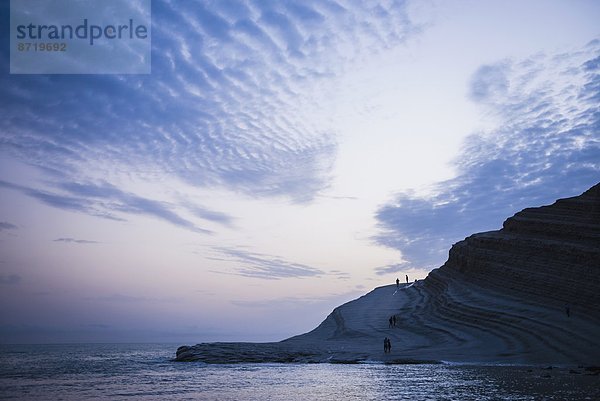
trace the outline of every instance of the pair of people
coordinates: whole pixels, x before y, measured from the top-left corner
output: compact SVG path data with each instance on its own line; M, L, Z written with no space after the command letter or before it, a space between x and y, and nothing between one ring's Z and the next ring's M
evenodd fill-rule
M397 321L396 315L394 315L389 318L389 328L391 328L396 327Z
M399 289L399 285L400 281L398 277L396 280L397 289L398 287ZM405 275L406 280L406 284L408 284L409 280L409 279L408 275Z
M391 353L391 340L389 338L385 337L384 342L384 353Z

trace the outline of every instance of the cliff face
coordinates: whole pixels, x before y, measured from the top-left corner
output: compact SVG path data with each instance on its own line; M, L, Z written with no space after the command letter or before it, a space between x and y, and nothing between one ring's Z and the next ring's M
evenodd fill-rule
M462 274L462 279L486 287L494 288L512 295L533 299L555 305L572 305L582 309L599 308L600 302L600 183L577 197L559 200L550 206L525 209L505 221L502 230L474 235L454 245L449 252L449 259L440 270L447 270L450 275Z
M348 362L371 360L400 363L437 360L464 362L538 363L600 365L600 183L578 197L558 200L553 205L527 209L506 220L502 230L472 235L451 248L447 262L441 267L432 271L425 280L405 285L380 287L360 298L338 307L313 331L278 343L260 344L201 344L191 347L181 347L177 352L177 360L197 360L216 363L252 361L279 362ZM390 338L393 345L391 353L383 353L382 342L384 337ZM396 326L391 326L388 319L396 316Z
M501 230L472 235L451 248L447 262L441 267L431 272L423 284L423 291L427 300L420 318L428 324L449 328L455 338L445 338L451 348L458 349L471 360L486 360L510 362L565 363L597 363L600 359L600 183L579 196L556 201L553 205L526 209L506 220ZM440 349L440 353L454 359L450 349Z

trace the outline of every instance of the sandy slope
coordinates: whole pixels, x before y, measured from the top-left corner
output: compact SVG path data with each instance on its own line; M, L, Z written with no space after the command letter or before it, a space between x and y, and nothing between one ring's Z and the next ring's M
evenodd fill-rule
M431 360L518 363L540 363L593 364L600 361L599 333L600 321L586 313L580 314L578 310L571 310L571 316L567 317L565 311L554 307L510 297L453 279L446 282L446 288L440 292L431 288L423 281L396 289L395 285L380 287L361 298L339 307L315 331L287 340L308 345L315 342L327 344L335 359L345 359L341 354L353 353L360 359L383 360ZM392 341L392 352L384 355L382 341L387 335ZM388 317L395 313L399 321L396 328L389 328Z

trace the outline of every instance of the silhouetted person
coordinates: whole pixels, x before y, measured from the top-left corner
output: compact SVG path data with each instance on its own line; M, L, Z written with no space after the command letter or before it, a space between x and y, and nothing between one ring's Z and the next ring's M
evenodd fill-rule
M400 282L398 277L396 280L397 289L398 287L399 289L399 282Z
M393 326L393 319L391 316L389 319L389 327L392 328Z
M406 276L406 281L407 285L409 281L409 278L407 274Z
M393 327L396 327L397 319L395 315L392 316L393 322Z
M391 344L391 340L389 339L387 339L387 352L390 353L391 353L391 348L392 348Z
M567 317L571 318L570 317L570 307L569 305L565 305L565 310Z
M384 353L387 353L388 351L388 343L389 339L386 337L385 336L384 343Z

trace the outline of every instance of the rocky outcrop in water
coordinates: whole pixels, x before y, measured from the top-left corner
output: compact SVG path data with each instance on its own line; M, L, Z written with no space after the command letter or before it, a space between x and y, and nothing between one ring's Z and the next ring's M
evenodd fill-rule
M214 343L178 348L177 360L185 361L196 360L211 363L250 362L329 362L350 363L370 360L391 363L429 362L436 360L463 362L481 362L600 365L600 183L578 197L558 200L553 205L526 209L505 221L502 230L472 235L451 248L447 262L441 267L432 271L425 280L398 287L391 285L378 288L358 299L338 307L314 331L276 343L260 344L234 343ZM392 353L383 353L383 337L391 338ZM397 327L389 327L388 318L394 314L397 319Z

